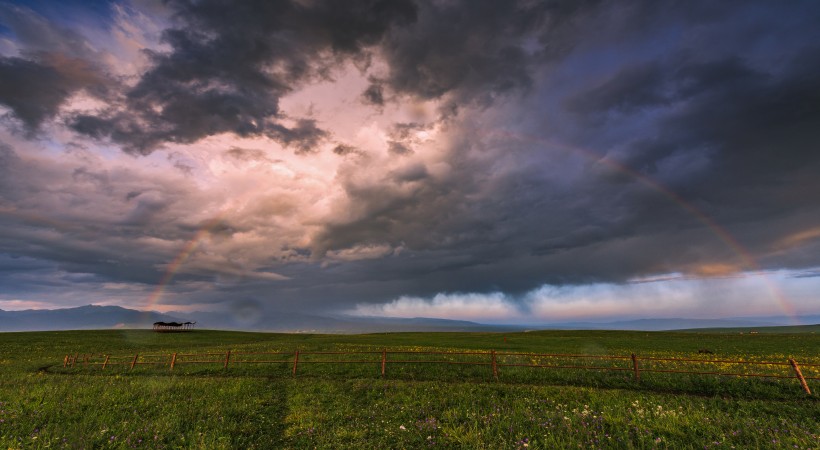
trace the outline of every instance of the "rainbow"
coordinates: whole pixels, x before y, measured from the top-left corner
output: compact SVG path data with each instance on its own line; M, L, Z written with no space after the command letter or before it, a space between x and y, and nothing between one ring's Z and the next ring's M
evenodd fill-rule
M493 130L488 134L497 134L506 138L560 148L580 155L594 162L603 164L612 169L633 178L649 188L661 194L672 201L707 227L738 256L743 264L745 271L753 272L761 276L771 296L782 310L795 324L799 323L794 305L787 298L761 267L750 251L745 248L728 230L719 224L710 216L666 186L644 174L622 163L607 158L603 158L594 151L561 143L552 142L546 139L514 133L504 130Z
M146 302L146 311L151 311L160 300L175 274L198 246L202 239L209 235L212 229L221 222L222 219L226 214L225 210L207 221L195 232L193 237L186 242L183 247L166 268L164 273L159 282L149 296Z

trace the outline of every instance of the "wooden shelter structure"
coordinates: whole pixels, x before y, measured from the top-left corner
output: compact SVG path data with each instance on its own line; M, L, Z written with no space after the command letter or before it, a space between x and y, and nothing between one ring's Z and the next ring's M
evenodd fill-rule
M182 323L178 322L164 322L160 321L153 324L153 331L158 332L181 332L188 331L192 330L196 322L186 322Z

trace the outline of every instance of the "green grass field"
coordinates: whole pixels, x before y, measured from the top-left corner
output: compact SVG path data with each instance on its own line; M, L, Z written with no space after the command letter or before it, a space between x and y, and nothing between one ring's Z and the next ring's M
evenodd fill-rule
M820 363L820 335L809 333L768 334L553 331L502 334L484 333L409 333L354 335L300 335L202 331L166 335L143 330L0 333L0 447L8 448L524 448L820 448L820 400L804 393L795 379L746 378L645 373L637 383L629 371L558 370L503 367L496 382L489 366L389 365L383 379L377 365L301 364L296 378L291 376L289 363L235 366L226 371L219 365L143 366L127 371L127 366L62 368L64 354L101 352L124 357L136 353L165 354L176 352L367 350L469 350L536 353L568 353L703 358L696 350L710 348L714 358L785 362L790 356L805 364ZM788 366L765 369L791 375ZM805 367L805 376L820 376L815 368ZM809 380L810 387L820 391L820 381ZM710 365L720 370L746 370Z

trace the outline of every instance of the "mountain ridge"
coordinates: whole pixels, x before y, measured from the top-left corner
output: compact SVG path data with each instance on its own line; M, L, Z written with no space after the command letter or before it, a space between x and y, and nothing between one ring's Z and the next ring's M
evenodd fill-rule
M164 313L131 309L112 305L87 305L78 307L57 309L32 309L13 311L0 310L0 332L21 331L43 331L83 329L128 328L150 328L154 321L196 321L198 328L255 331L318 333L355 333L421 331L442 331L507 332L541 329L666 331L729 328L772 327L792 325L810 325L820 323L820 315L804 315L797 324L790 318L783 316L742 317L710 319L666 318L648 318L603 322L574 322L527 324L488 324L462 320L418 317L408 318L369 316L317 315L277 311L256 311L252 313L198 312L185 312L175 311Z

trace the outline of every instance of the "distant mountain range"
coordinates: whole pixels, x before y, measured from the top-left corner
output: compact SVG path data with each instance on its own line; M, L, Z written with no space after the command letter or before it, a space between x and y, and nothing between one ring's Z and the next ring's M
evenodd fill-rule
M49 310L0 311L0 332L16 331L129 328L150 328L153 323L158 321L197 322L196 328L259 331L319 333L353 333L419 331L470 331L474 332L495 331L519 331L541 329L637 330L648 331L679 330L705 328L749 328L779 326L820 324L820 315L802 316L797 324L790 318L783 316L774 316L746 318L703 319L667 318L626 320L609 322L573 322L519 325L496 325L457 320L426 318L407 318L310 315L290 312L273 312L255 311L251 314L233 314L221 312L181 312L161 313L150 311L141 311L114 306L88 306Z
M141 311L114 306L104 306L88 305L81 307L49 310L45 309L39 310L5 311L0 309L0 331L23 331L38 330L42 331L55 330L82 329L133 328L150 327L155 321L175 321L174 317L162 313Z
M258 312L237 315L221 312L178 312L164 313L141 311L114 306L102 306L88 305L74 308L13 311L0 310L0 332L127 328L151 328L153 323L158 321L171 322L197 321L196 328L257 331L335 333L355 333L401 331L491 331L520 330L520 327L487 325L467 321L420 318L364 318L360 317L311 315L288 312Z

